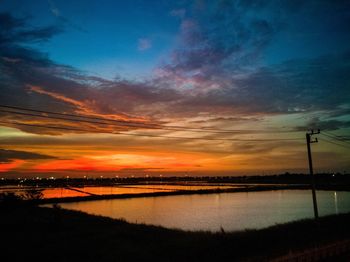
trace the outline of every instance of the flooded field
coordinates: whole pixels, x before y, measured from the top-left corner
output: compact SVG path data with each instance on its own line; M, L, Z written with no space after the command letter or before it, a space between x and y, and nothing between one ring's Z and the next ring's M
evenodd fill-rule
M311 190L276 190L274 191L235 193L227 193L196 195L185 195L106 200L66 203L60 204L64 208L77 210L93 214L107 216L113 218L123 218L130 222L143 223L187 230L200 230L219 231L222 229L226 231L241 230L252 228L264 228L279 223L283 223L296 220L313 217L313 211L311 194ZM317 196L320 216L350 212L350 192L338 191L318 191Z
M15 186L1 187L0 192L13 192L20 195L25 193L26 190L35 189L42 190L43 198L55 198L76 197L94 195L112 195L133 194L150 193L165 192L169 192L181 190L189 190L194 191L199 190L222 189L237 188L242 186L230 185L201 185L197 184L181 185L173 184L175 185L161 184L145 184L141 185L127 185L105 186L97 186L75 187L35 187Z

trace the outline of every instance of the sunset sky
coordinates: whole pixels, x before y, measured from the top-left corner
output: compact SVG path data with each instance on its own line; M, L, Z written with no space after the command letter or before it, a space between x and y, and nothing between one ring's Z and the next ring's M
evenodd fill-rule
M319 143L312 144L315 172L350 171L350 2L340 0L312 0L308 1L256 0L217 1L193 0L168 1L146 0L117 1L0 0L0 177L65 176L79 177L83 176L206 175L242 175L308 171L305 137L307 130L320 128Z

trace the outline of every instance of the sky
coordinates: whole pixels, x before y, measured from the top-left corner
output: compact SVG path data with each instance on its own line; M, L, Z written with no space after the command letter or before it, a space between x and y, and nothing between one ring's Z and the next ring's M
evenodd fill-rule
M114 1L0 0L0 177L50 177L115 176L252 175L258 175L291 172L308 172L305 133L312 129L320 129L321 133L312 137L319 141L311 145L315 172L350 172L350 2L340 0L219 0L215 1L195 0L165 1L147 0Z

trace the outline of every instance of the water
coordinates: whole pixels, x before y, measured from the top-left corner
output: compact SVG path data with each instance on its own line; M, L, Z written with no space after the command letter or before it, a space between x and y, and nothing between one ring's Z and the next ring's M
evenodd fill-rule
M145 185L130 185L108 186L90 186L84 187L58 188L46 188L23 186L18 186L0 187L0 193L5 192L11 192L15 193L19 195L23 195L27 189L42 189L43 198L55 198L76 197L80 197L87 196L91 194L100 195L108 195L135 194L148 193L167 192L181 190L195 190L216 189L220 189L237 188L245 185L190 185L160 185L149 184Z
M133 188L140 188L140 189L144 188L148 188L162 190L170 190L174 191L181 190L204 190L223 189L227 189L238 188L246 186L247 185L233 185L235 184L227 185L200 185L195 185L191 184L185 185L175 185L177 184L172 185L164 184L160 185L154 184L151 184L147 185L129 185L124 187Z
M12 186L14 187L0 187L0 193L5 192L12 192L18 195L23 195L26 190L33 189L42 189L43 198L55 198L78 197L89 196L90 194L101 195L107 195L111 194L115 195L128 194L134 194L149 193L164 192L175 191L175 189L167 188L159 188L151 186L137 187L112 186L93 186L85 187L63 188L51 188L29 187L18 186L18 187ZM81 191L79 192L75 190Z
M256 228L257 229L267 227L275 224L288 222L305 218L313 218L313 212L312 199L310 190L280 190L273 191L238 193L225 193L201 195L190 195L170 196L137 198L91 201L86 202L64 203L60 205L64 208L78 210L92 214L101 215L113 218L122 218L130 222L142 223L186 230L199 230L220 231L222 227L226 231L232 231ZM350 192L317 191L317 197L320 216L331 214L350 212Z

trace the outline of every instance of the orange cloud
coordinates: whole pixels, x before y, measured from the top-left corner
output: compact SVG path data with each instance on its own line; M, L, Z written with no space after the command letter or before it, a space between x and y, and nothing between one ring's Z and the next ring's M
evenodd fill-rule
M96 161L86 158L78 158L80 159L64 160L59 160L51 161L37 165L33 168L36 171L52 171L67 170L90 171L106 171L119 170L123 168L127 168L129 166L122 166L117 164L111 165L107 163L104 161Z
M18 167L24 163L26 161L22 160L19 160L20 159L16 160L11 161L13 162L8 163L4 163L0 164L0 172L8 172L8 171Z
M158 168L170 170L180 170L184 168L198 168L200 164L198 160L185 155L177 155L176 157L167 155L160 155L156 156L139 154L111 154L105 155L86 156L67 160L54 160L38 164L32 167L33 170L37 172L54 171L107 171L119 171L123 169L151 169Z
M85 115L98 117L103 118L111 118L116 120L133 121L137 121L141 123L146 122L144 118L142 117L132 117L128 115L122 113L118 114L102 114L96 113L94 109L96 101L95 100L81 101L74 99L68 97L58 93L44 90L42 87L38 86L31 85L27 85L30 91L37 92L35 93L46 95L58 100L59 100L77 107L77 112L82 114ZM91 94L93 96L98 94Z
M77 106L81 108L84 108L84 104L82 102L69 98L57 93L53 92L47 91L38 86L28 85L27 85L29 88L29 90L40 94L44 94L56 99L66 102L73 105Z

